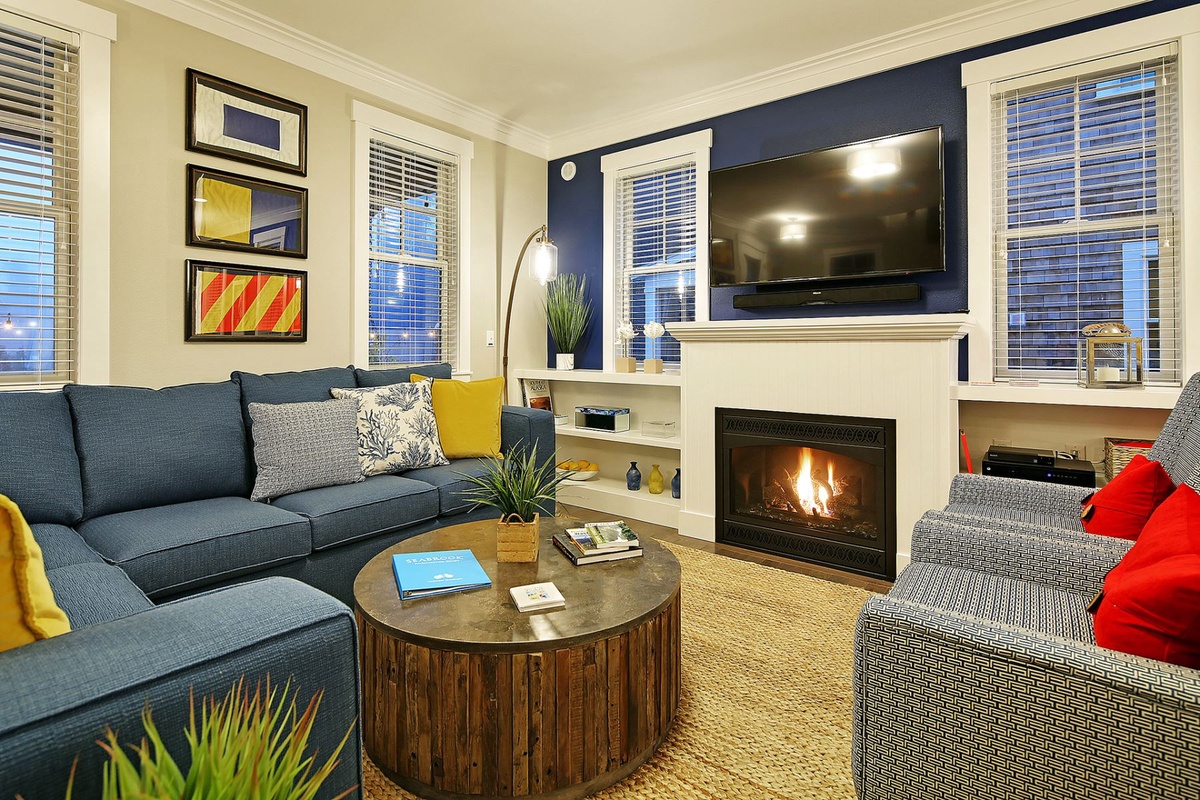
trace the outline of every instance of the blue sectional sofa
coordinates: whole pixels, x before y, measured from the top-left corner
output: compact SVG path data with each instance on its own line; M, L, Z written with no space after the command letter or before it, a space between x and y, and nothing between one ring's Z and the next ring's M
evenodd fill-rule
M0 489L21 507L42 549L55 599L71 621L72 632L0 654L0 797L62 798L73 759L80 758L75 797L94 795L103 753L94 743L109 725L131 740L141 738L140 712L148 703L172 750L182 749L189 691L200 697L224 693L238 677L293 683L303 704L317 690L325 691L314 746L328 754L359 714L356 633L350 606L354 576L368 559L393 543L441 526L493 515L473 508L460 493L468 486L460 475L481 469L477 459L288 495L267 503L249 501L255 470L247 404L328 400L331 389L407 382L409 370L365 371L347 367L264 375L236 372L225 382L150 389L72 384L55 393L0 393ZM554 424L549 412L505 406L502 416L502 449L508 453L518 444L536 447L540 461L553 458ZM354 736L328 786L339 791L359 781L361 752ZM449 365L422 365L420 374L449 378Z

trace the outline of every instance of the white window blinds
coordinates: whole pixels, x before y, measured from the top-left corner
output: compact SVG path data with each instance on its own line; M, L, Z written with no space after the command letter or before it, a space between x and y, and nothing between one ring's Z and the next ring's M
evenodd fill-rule
M646 324L694 320L697 247L696 204L696 162L691 161L620 174L617 179L616 202L616 301L614 310L616 326L629 321L637 334L622 355L639 359L660 358L668 365L680 366L680 345L669 333L651 342L644 334Z
M78 96L78 48L72 34L32 23L29 31L8 25L9 17L0 17L0 384L52 384L73 381L76 371L79 133Z
M1000 379L1075 380L1079 329L1096 322L1120 321L1144 338L1147 383L1179 385L1181 367L1178 216L1179 197L1178 73L1173 48L1161 47L1056 73L992 87L992 141L994 230L993 255L995 298L995 375Z
M380 133L371 134L369 158L369 361L370 367L447 361L458 369L459 248L458 165L455 157Z

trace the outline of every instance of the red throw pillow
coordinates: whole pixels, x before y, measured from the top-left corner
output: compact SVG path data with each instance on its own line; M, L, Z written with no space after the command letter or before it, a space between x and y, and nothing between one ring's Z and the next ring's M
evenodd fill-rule
M1090 533L1127 539L1136 540L1153 512L1175 489L1174 483L1160 464L1138 453L1107 485L1084 500L1081 515L1082 526Z
M1200 497L1190 486L1182 485L1153 514L1135 544L1105 580L1103 598L1094 617L1096 643L1103 647L1194 668L1200 669Z

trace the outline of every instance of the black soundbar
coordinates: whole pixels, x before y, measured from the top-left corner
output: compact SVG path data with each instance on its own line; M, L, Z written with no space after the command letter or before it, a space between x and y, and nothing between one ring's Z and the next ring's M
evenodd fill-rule
M840 304L897 301L912 301L919 300L921 296L920 286L916 284L897 284L889 285L791 291L768 292L734 295L733 306L740 309L830 304Z

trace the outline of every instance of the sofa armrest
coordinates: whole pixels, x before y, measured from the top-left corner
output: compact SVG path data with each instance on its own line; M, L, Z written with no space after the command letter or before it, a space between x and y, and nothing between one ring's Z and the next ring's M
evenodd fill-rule
M853 771L859 800L968 797L983 800L1016 797L1069 797L1080 800L1193 796L1200 779L1200 762L1194 750L1195 731L1200 729L1200 671L1184 668L876 595L867 601L860 615L855 640Z
M952 479L949 495L949 503L992 505L1019 510L1036 510L1072 512L1077 510L1082 499L1096 490L1089 488L1003 477L959 473Z
M553 415L550 411L514 406L503 406L501 421L501 451L507 455L511 453L515 447L535 447L537 452L537 460L539 464L553 460L556 444Z
M318 690L325 691L310 743L322 764L360 715L356 626L350 610L326 594L287 578L269 578L183 599L125 617L0 653L0 684L5 688L0 706L0 796L11 797L19 793L27 800L62 799L73 760L80 759L75 784L75 797L99 796L103 752L96 744L108 726L118 732L121 743L137 743L142 737L141 711L148 705L169 751L179 760L189 752L183 733L189 714L189 693L199 700L215 695L222 699L233 683L244 675L251 688L268 677L280 690L289 679L301 709ZM357 731L348 740L321 796L328 798L361 782L361 740Z
M1076 594L1093 595L1102 588L1105 576L1120 560L1133 544L1127 540L1080 533L1074 541L1030 535L1022 526L1015 524L1007 529L984 526L958 515L932 510L923 515L913 527L911 560L967 569L1040 584Z

